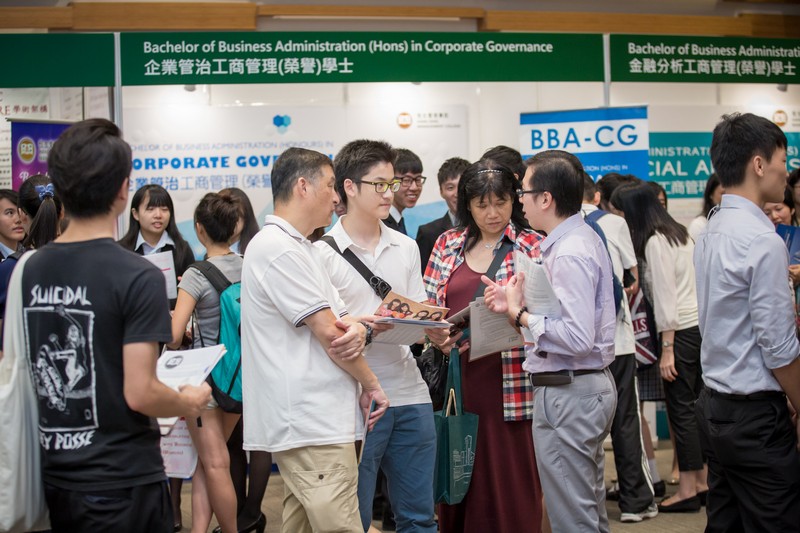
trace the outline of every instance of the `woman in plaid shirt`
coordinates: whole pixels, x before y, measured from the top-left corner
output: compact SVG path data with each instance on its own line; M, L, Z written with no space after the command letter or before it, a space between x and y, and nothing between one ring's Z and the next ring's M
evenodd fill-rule
M542 520L542 499L531 434L533 395L531 384L522 368L524 349L515 349L469 362L469 350L462 355L463 395L464 410L480 415L480 426L470 489L462 503L452 506L441 504L439 514L441 532L517 532L522 526L538 531ZM514 244L494 276L501 285L514 274L513 251L535 258L539 256L539 246L542 236L530 229L525 219L516 192L520 185L512 171L490 160L482 160L466 169L459 182L457 212L459 225L441 235L437 241L425 272L424 281L429 300L435 305L449 307L454 314L469 305L479 286L481 274L486 272L503 240Z

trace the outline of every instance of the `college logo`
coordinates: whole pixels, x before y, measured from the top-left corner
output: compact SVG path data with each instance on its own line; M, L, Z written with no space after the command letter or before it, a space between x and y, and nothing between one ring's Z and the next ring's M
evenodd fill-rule
M411 126L413 122L412 115L408 113L404 112L398 115L396 120L399 127L403 129L407 129Z
M17 146L17 155L20 161L25 164L29 164L33 162L36 156L36 145L32 138L27 136L20 139Z
M165 368L172 369L179 366L183 361L183 356L180 355L176 355L167 360L165 364Z
M273 123L277 130L279 134L285 134L291 124L291 117L288 115L275 115L273 118Z
M773 122L780 127L782 127L786 125L788 121L788 114L784 111L779 109L774 112L772 118Z

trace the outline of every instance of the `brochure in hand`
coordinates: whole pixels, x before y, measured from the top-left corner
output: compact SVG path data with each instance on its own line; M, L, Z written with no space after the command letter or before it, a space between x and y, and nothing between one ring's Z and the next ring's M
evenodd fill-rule
M449 328L451 324L441 321L450 309L415 302L394 292L390 292L382 302L375 314L381 317L377 319L375 323L389 323L393 325L392 329L381 333L375 336L374 343L384 344L407 345L417 343L424 335L424 328Z
M199 386L204 382L214 367L226 352L225 346L221 344L202 348L177 351L165 351L158 360L156 372L158 379L167 386L176 390L185 385ZM177 421L178 417L158 418L160 430L162 435L168 434Z

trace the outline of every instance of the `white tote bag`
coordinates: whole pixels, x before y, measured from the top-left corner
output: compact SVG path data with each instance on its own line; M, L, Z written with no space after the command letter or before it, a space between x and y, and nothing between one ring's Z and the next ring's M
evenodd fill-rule
M3 326L4 330L3 356L0 362L0 435L0 532L23 532L49 529L49 519L44 494L42 477L39 439L37 398L31 379L25 347L25 335L22 317L22 276L24 264L34 252L28 252L19 259L11 278L7 294L6 314Z

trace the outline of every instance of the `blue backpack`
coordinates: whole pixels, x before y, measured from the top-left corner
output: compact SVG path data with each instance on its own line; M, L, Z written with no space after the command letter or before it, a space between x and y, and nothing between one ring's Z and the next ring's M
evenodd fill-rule
M214 265L206 260L192 265L206 278L219 295L220 305L220 322L218 343L223 344L226 349L226 353L211 372L209 383L212 389L212 395L223 411L234 413L242 413L241 350L241 282L231 283L223 273ZM201 345L206 345L200 332Z
M584 220L600 237L610 257L610 252L608 252L608 243L605 235L602 229L597 222L602 217L608 214L608 212L598 209L585 216ZM612 264L612 281L616 315L619 314L622 306L622 300L624 296L624 291L623 286L619 279L613 271L613 262Z

